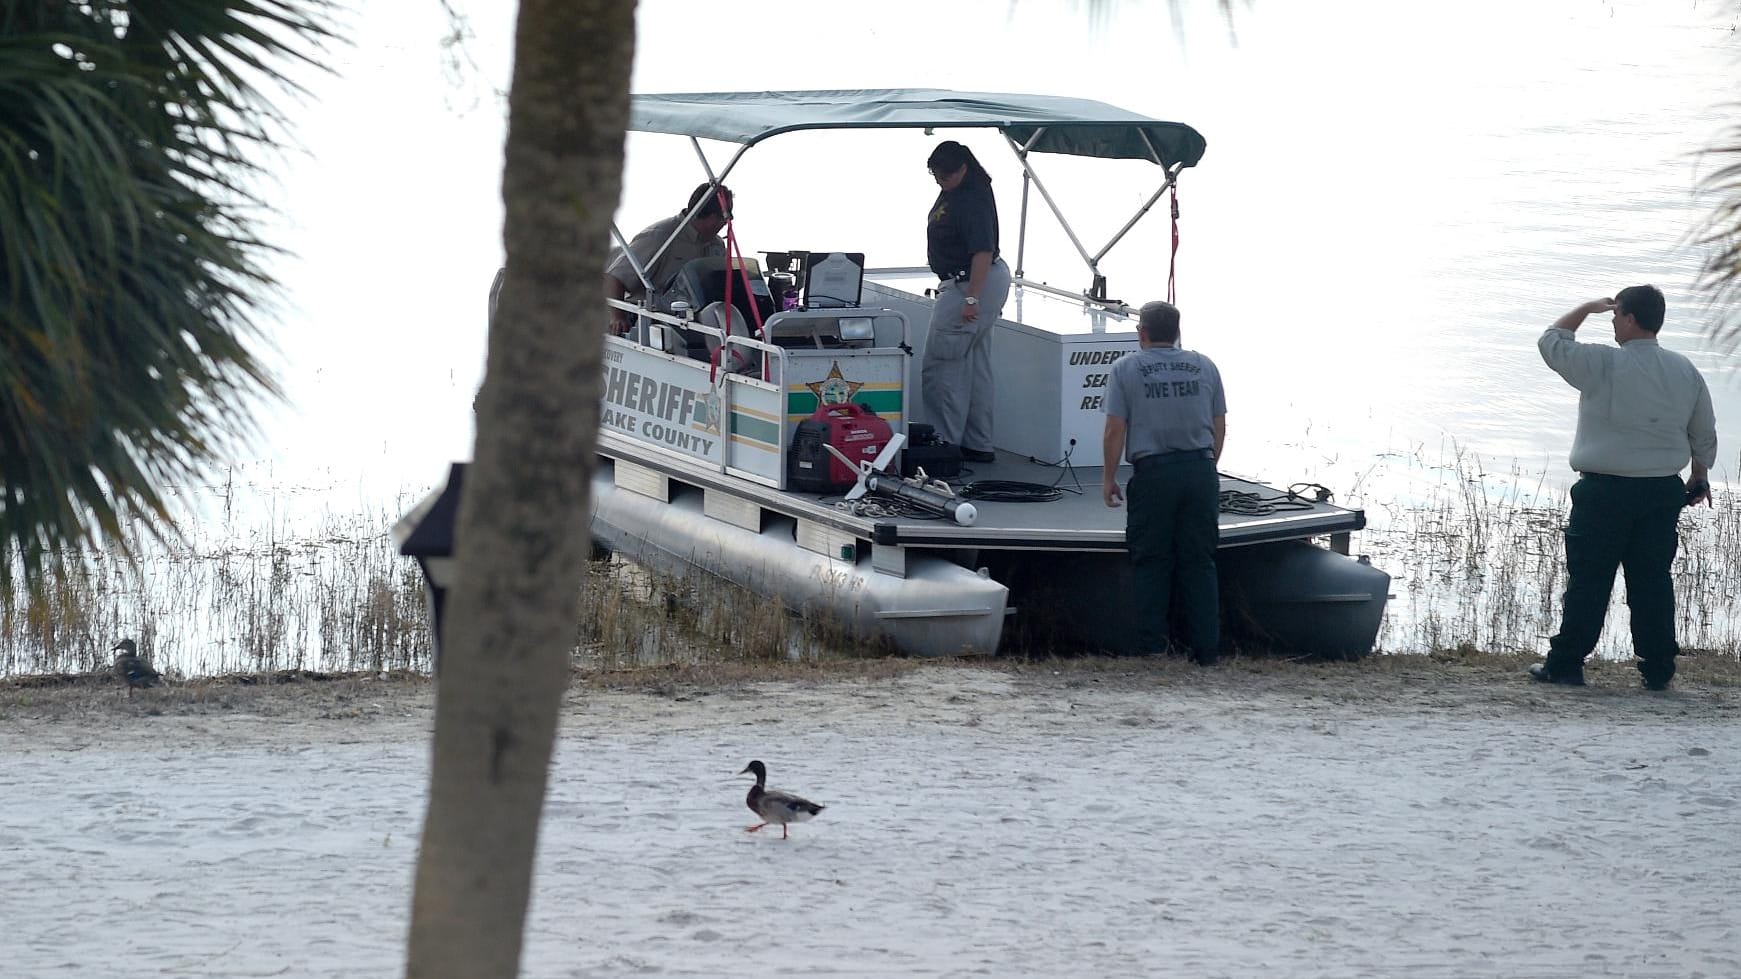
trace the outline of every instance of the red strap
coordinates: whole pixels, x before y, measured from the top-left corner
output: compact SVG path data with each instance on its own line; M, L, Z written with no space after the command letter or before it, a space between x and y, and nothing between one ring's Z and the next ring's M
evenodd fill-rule
M732 269L734 265L743 285L754 326L754 337L759 341L765 339L764 328L759 308L755 302L746 265L736 238L734 222L728 217L725 230L727 238L726 255L728 264L725 291L725 315L724 334L729 337L731 330L730 320L733 294L733 280ZM730 214L730 206L723 189L715 187L716 199L722 214ZM763 380L768 380L769 365L763 357ZM712 360L716 371L720 358L716 355ZM710 384L713 379L710 371Z
M1175 289L1176 257L1180 242L1179 223L1179 209L1176 182L1171 189L1171 251L1169 259L1169 272L1167 282L1167 299L1169 303L1175 303Z

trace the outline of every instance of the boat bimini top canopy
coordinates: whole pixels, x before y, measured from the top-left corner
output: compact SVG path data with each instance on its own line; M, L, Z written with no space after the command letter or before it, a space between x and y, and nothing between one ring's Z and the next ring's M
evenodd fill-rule
M710 180L722 183L748 148L781 133L810 130L991 128L1003 134L1024 171L1021 229L1016 276L1021 279L1030 181L1040 193L1094 277L1087 298L1105 300L1105 282L1097 264L1176 181L1180 171L1200 161L1207 143L1197 131L1186 124L1153 119L1096 101L1070 97L953 91L940 89L855 90L654 94L632 96L628 131L689 136ZM1102 249L1091 254L1082 244L1029 163L1031 153L1053 153L1105 159L1146 160L1163 167L1164 182ZM740 148L717 177L698 143L701 139L736 143Z
M1205 139L1189 125L1155 120L1093 100L1066 97L953 91L932 89L662 94L633 96L629 130L698 137L750 146L784 132L823 129L887 129L996 128L1026 152L1055 153L1099 158L1148 160L1164 167L1196 165L1205 151Z

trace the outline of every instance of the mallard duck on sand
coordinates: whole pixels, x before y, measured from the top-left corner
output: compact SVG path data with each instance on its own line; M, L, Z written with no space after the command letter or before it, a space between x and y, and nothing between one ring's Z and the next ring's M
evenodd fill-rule
M135 688L158 686L162 676L148 663L139 657L135 641L129 638L118 642L111 650L116 654L113 670L116 676L127 684L129 696Z
M746 796L746 805L763 822L746 828L746 832L756 832L768 825L778 823L782 828L782 839L789 838L788 824L811 820L826 807L790 793L766 789L766 768L762 761L753 760L738 774L753 773L756 781Z

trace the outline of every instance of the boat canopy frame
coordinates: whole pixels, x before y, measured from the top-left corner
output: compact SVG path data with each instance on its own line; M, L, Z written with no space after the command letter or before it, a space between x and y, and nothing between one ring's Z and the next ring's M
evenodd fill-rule
M1002 135L1024 171L1015 274L1016 283L1112 306L1124 305L1108 299L1100 262L1177 182L1182 169L1197 164L1207 147L1203 136L1187 124L1157 120L1093 100L1069 97L951 91L943 89L884 89L775 92L672 93L632 96L627 131L687 136L712 186L721 185L751 147L782 133L811 130L918 129L992 128ZM1030 156L1037 153L1148 161L1162 167L1163 182L1102 247L1090 254L1034 168ZM1079 294L1025 281L1025 246L1031 187L1037 190L1091 274L1090 287ZM716 175L700 140L733 142L739 147ZM648 263L653 265L707 202L706 197L691 206ZM613 220L611 232L651 296L653 284Z

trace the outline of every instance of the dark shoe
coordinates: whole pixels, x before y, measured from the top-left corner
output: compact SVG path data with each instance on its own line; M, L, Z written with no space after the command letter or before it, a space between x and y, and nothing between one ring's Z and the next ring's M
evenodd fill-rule
M961 453L964 461L980 463L992 463L996 461L996 455L994 451L981 450L962 448Z
M1211 667L1216 666L1219 660L1219 654L1215 652L1207 653L1195 653L1190 658L1198 665L1202 667Z
M1528 673L1532 680L1544 683L1577 686L1585 686L1585 680L1581 670L1574 672L1555 672L1550 670L1545 663L1532 664L1528 669Z
M1664 691L1668 689L1670 685L1670 678L1660 678L1644 677L1643 682L1644 688L1650 691Z

